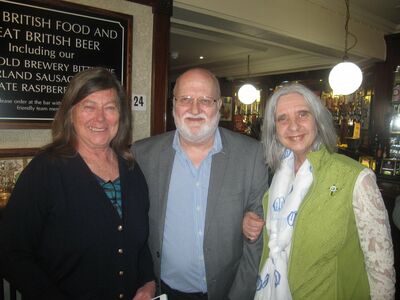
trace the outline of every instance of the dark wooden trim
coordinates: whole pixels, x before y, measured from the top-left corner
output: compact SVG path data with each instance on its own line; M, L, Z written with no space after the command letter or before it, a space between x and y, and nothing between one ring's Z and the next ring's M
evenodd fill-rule
M6 149L0 149L0 158L18 157L33 156L38 152L39 148L8 148Z
M172 16L172 6L173 8L172 1L174 0L154 0L153 11L154 14L161 14L170 17Z
M127 1L136 3L149 6L153 7L154 5L155 0L127 0Z
M0 129L28 129L26 128L33 129L49 129L51 126L51 121L26 122L16 121L1 121L0 124Z
M153 34L153 52L152 75L152 91L151 131L151 135L159 134L166 131L166 114L168 94L168 79L169 57L169 41L170 17L164 14L154 13Z

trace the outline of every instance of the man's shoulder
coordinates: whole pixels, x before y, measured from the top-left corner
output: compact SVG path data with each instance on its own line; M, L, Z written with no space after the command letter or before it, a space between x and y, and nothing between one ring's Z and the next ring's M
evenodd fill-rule
M246 147L258 147L262 144L256 139L248 136L225 128L224 128L219 127L221 128L219 128L222 140L232 145L240 145Z
M160 134L151 137L145 138L135 142L132 147L135 152L141 151L140 152L146 151L157 150L161 147L164 147L169 144L172 145L173 138L175 133L175 131L171 131Z
M134 145L146 145L153 144L162 143L167 140L171 139L172 140L175 133L175 131L170 131L142 139L135 142Z

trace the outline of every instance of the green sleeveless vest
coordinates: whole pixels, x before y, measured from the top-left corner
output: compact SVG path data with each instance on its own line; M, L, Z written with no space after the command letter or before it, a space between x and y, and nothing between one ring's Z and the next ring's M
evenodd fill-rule
M309 153L307 157L313 168L313 182L298 211L295 222L288 268L288 280L293 299L321 300L330 299L340 300L351 299L370 299L369 285L362 251L360 245L352 204L354 186L357 178L363 167L355 161L343 155L329 153L325 148L318 151ZM268 236L264 230L264 247L260 267L260 271L268 256ZM264 213L266 217L268 206L268 192L263 199Z

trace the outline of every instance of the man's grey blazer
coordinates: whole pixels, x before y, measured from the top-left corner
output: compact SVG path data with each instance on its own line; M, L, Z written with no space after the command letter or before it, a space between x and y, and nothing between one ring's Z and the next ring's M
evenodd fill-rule
M213 155L207 203L203 247L209 300L248 300L253 299L256 287L256 281L262 248L262 237L253 243L247 242L242 233L242 219L246 211L253 211L262 216L262 198L267 188L268 174L263 157L262 144L256 140L223 128L219 128L223 147L221 152ZM168 192L175 152L172 146L175 130L160 135L145 139L134 144L133 149L135 156L146 178L149 189L150 204L149 217L150 227L149 244L153 257L156 277L160 279L160 265L163 236L163 230L167 204Z

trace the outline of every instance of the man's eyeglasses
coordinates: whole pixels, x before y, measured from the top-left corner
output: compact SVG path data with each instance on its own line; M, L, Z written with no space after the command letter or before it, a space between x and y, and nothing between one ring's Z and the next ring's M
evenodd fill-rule
M179 97L174 97L174 101L175 100L177 105L182 106L187 106L192 105L195 100L202 106L206 107L210 107L214 105L217 101L218 100L211 97L205 96L197 97L197 98L190 96L181 96Z

